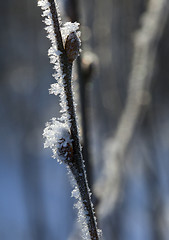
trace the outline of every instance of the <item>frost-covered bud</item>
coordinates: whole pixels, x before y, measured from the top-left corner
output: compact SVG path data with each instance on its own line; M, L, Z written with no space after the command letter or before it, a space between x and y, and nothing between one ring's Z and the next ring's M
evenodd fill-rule
M77 57L79 53L80 49L80 40L76 33L77 32L71 32L67 37L65 44L65 48L68 60L68 61L72 63Z
M63 163L61 162L65 162L65 163L72 160L73 154L72 142L70 134L70 132L67 125L64 123L58 121L54 118L51 120L52 121L47 123L43 133L43 136L45 139L44 147L47 148L51 148L53 153L53 158L56 158L58 162Z
M58 154L59 156L64 159L65 162L72 160L73 155L73 151L72 144L71 142L67 142L66 139L62 138L58 140L58 150L57 148Z

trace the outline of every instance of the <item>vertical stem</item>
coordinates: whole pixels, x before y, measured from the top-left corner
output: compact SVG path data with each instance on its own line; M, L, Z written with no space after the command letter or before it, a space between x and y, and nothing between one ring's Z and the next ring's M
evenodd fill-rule
M85 214L87 219L87 223L91 239L94 240L99 240L96 224L94 217L93 209L92 208L89 194L87 182L85 174L84 166L81 153L79 138L78 134L76 118L74 105L73 100L72 88L71 83L72 65L73 64L68 61L65 49L64 48L61 33L58 19L58 15L56 10L55 1L53 0L47 0L50 4L50 10L52 15L52 19L54 24L54 31L55 33L57 46L58 50L62 52L60 56L60 64L62 72L64 77L63 80L64 90L66 97L67 104L69 116L70 125L71 137L73 141L72 143L73 147L73 158L72 162L69 163L69 166L76 180L79 190L83 204Z

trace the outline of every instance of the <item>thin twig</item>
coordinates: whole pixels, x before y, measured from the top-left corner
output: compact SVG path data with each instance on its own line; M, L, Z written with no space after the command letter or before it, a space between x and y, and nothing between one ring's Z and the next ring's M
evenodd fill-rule
M70 162L68 164L73 174L78 186L81 197L83 204L85 214L86 212L87 223L91 239L94 240L98 240L99 238L96 224L93 211L91 204L87 182L85 174L84 166L82 158L78 133L77 126L73 97L71 83L72 63L69 62L67 56L65 49L64 49L62 37L59 24L58 16L54 0L47 0L50 4L50 10L52 15L52 19L54 23L54 30L56 37L56 41L58 50L62 53L59 57L60 59L60 66L64 77L63 79L64 91L66 96L67 106L67 110L69 115L70 125L70 129L72 141L73 149L73 160Z

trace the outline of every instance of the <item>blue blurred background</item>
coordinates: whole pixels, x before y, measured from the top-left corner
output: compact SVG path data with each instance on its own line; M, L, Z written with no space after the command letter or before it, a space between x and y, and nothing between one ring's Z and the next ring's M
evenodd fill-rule
M0 85L0 239L4 240L17 239L67 239L73 223L73 215L72 202L70 197L71 191L65 168L64 166L59 166L51 157L51 152L43 149L43 144L42 133L46 122L53 117L58 115L59 107L57 98L48 94L48 89L55 79L52 79L52 68L49 64L47 53L50 44L45 35L44 26L41 21L41 11L37 6L36 1L14 1L1 1L1 19L0 23L1 35L0 66L1 70Z
M67 240L72 235L72 240L81 238L71 234L75 231L76 212L73 208L74 201L71 197L71 188L65 166L57 164L56 160L51 158L51 151L44 149L42 135L45 123L53 117L59 116L58 97L48 94L49 85L54 82L52 75L53 71L46 53L51 44L46 36L41 16L41 9L37 7L37 1L6 0L1 2L0 13L0 47L0 186L0 240ZM169 94L169 19L168 14L166 22L157 45L155 62L149 87L145 94L145 102L137 123L135 129L121 165L121 170L117 169L121 184L117 186L116 200L108 214L100 214L99 207L103 199L100 192L105 188L98 184L96 188L92 187L97 198L95 205L98 212L99 224L103 230L105 240L168 240L169 230ZM83 50L82 54L93 56L94 72L91 82L87 83L89 132L89 138L92 170L90 174L94 182L100 178L105 161L113 156L106 150L108 145L110 150L113 145L113 138L126 102L130 71L132 66L133 42L133 33L139 29L141 16L146 11L148 0L125 1L121 0L89 1L80 0L78 3L79 19L81 23ZM71 19L71 3L76 1L60 1L64 21ZM110 185L108 189L110 194L114 187Z

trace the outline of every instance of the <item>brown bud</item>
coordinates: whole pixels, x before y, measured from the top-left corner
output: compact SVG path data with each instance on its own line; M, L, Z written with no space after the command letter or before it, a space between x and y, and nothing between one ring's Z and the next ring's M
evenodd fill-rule
M72 63L77 57L79 53L80 47L80 40L77 35L76 32L73 32L69 34L66 40L65 44L65 48L67 55L68 61Z

